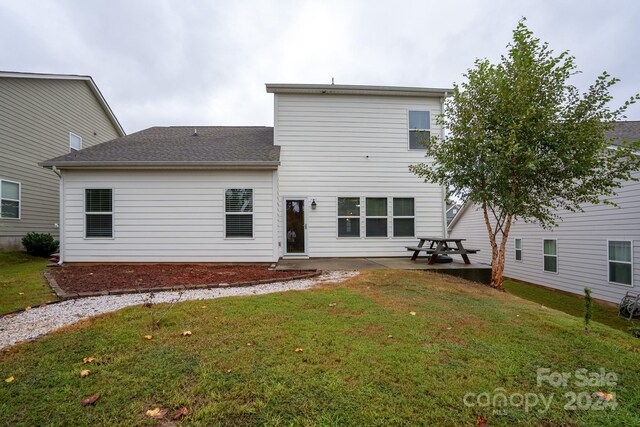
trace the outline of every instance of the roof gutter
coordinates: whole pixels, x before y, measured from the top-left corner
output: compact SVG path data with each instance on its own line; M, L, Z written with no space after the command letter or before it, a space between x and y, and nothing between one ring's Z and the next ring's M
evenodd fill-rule
M303 84L302 84L266 84L266 89L267 93L282 94L327 94L358 95L393 96L416 97L445 97L453 89L441 88L407 87L391 86L346 85Z
M245 161L241 162L191 162L161 161L123 161L101 162L79 161L63 161L55 162L45 161L38 164L39 166L52 169L152 169L160 168L167 169L250 169L273 170L277 169L280 164L280 161L267 162L263 161L249 162Z

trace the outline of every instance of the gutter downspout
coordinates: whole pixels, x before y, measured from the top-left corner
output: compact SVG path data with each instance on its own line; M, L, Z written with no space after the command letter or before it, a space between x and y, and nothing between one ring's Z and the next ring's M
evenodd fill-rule
M446 201L446 190L444 186L441 186L442 205L443 235L444 238L448 238L447 210ZM448 95L448 92L445 92L444 96L440 99L441 105L441 114L445 113L444 112L444 106L445 100ZM441 133L440 137L442 142L444 140L445 132L443 125L441 128Z
M51 166L54 173L59 176L59 241L59 258L58 265L63 265L64 259L64 179L62 173L56 166Z

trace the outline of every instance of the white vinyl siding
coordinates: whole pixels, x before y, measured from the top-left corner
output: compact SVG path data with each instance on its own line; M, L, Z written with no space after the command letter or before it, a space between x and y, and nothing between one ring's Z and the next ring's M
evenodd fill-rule
M225 192L225 238L253 238L253 189L227 189Z
M514 241L515 257L515 261L522 261L522 239L517 237Z
M618 304L630 287L609 283L609 274L608 241L629 241L631 246L632 266L632 288L637 288L640 278L640 229L638 222L640 216L640 182L630 181L617 191L617 195L610 199L620 207L605 205L584 205L584 212L559 212L562 218L558 226L550 230L545 230L535 224L527 223L521 220L515 221L511 228L511 237L522 238L522 262L515 262L514 244L507 245L505 268L505 276L581 295L586 287L591 288L593 297ZM467 239L464 246L481 249L478 253L470 256L471 262L491 264L491 249L481 209L466 205L450 232L452 237ZM542 240L552 237L558 238L558 254L560 258L558 273L552 274L544 272L542 264Z
M415 219L414 198L393 198L393 237L415 237Z
M360 223L361 201L360 197L342 197L338 199L338 237L360 237Z
M63 174L64 184L64 262L272 262L278 259L274 244L273 171L158 170L154 171L82 171L64 170ZM86 239L84 235L84 193L86 188L113 188L113 239ZM234 188L252 189L253 239L225 239L225 190Z
M554 239L543 239L543 268L545 272L558 273L558 264L557 241Z
M21 183L7 180L0 180L0 219L20 219L21 209Z
M308 231L308 257L375 257L408 256L404 246L417 244L414 237L392 237L393 219L390 211L388 215L387 237L367 238L365 222L365 198L388 198L389 207L393 198L414 198L416 235L443 235L445 231L443 198L444 194L441 186L423 180L409 171L409 165L429 161L424 155L424 150L408 150L408 111L429 111L432 118L441 113L440 98L425 98L380 96L275 94L274 140L281 148L279 174L280 202L278 213L278 224L283 224L281 201L283 197L306 197L317 202L317 209L307 211ZM361 197L359 237L339 237L338 198ZM432 135L440 135L441 129L432 124ZM284 233L279 233L281 250Z
M633 284L633 256L632 241L607 241L608 257L608 279L610 283L625 285L630 286Z
M78 151L82 149L82 138L79 136L75 134L70 132L69 135L69 152Z
M388 237L388 217L387 198L366 198L366 205L365 210L366 216L365 221L366 233L366 237Z

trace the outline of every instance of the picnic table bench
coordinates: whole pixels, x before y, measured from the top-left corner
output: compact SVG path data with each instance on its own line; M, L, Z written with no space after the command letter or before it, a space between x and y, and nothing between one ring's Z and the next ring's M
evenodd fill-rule
M464 248L462 242L467 239L456 239L436 237L420 237L419 242L417 246L406 246L406 249L413 252L411 259L415 261L420 253L423 252L430 255L428 264L433 264L436 262L439 255L461 255L465 264L471 264L467 254L474 254L478 252L478 249L470 249ZM430 243L429 247L424 247L425 242L429 241ZM450 246L450 243L454 243L455 247Z

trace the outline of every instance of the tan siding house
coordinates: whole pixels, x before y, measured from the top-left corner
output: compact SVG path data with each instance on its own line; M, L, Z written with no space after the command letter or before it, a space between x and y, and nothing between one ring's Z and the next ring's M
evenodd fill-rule
M37 163L44 159L62 155L75 148L83 148L126 135L90 76L58 75L0 72L0 171L2 211L0 218L0 249L19 249L22 236L31 231L58 235L59 211L59 179L54 171L40 167Z

